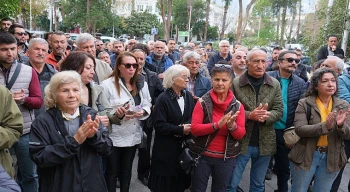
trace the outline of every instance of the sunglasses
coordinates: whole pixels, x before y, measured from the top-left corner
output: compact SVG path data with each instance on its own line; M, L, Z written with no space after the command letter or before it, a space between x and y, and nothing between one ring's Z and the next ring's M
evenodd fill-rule
M229 69L232 69L232 66L231 65L223 64L215 64L215 67L221 67Z
M27 33L23 32L25 33L19 32L14 33L20 36L25 35L26 37Z
M136 69L140 66L136 63L129 63L123 64L122 62L122 65L126 66L124 67L128 69L132 67L135 69Z
M287 62L292 63L294 60L296 64L297 62L297 65L300 61L300 59L288 58L281 58L278 60L287 60Z

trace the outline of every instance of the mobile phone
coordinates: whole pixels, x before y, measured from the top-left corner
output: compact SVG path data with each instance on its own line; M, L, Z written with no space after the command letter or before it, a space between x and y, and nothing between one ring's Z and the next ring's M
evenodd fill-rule
M129 102L128 100L127 102L122 105L122 107L126 108L128 106Z

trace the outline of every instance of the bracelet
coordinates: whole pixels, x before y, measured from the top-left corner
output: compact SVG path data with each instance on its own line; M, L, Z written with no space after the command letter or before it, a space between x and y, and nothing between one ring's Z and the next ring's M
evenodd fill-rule
M227 129L230 131L233 132L236 130L237 130L238 126L236 123L237 122L235 122L233 127Z
M215 131L218 129L216 125L214 124L216 123L212 123L212 129Z

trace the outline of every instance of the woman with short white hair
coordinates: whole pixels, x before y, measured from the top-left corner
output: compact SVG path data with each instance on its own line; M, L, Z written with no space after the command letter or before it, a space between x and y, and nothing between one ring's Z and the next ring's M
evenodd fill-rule
M153 192L182 192L190 186L190 175L185 173L181 168L178 159L182 151L182 143L189 135L191 131L191 117L194 106L194 102L192 98L192 94L186 90L190 75L189 71L186 67L179 65L173 65L164 72L163 86L167 89L158 98L155 105L153 119L155 132L155 136L151 164L151 172L149 178L149 189Z

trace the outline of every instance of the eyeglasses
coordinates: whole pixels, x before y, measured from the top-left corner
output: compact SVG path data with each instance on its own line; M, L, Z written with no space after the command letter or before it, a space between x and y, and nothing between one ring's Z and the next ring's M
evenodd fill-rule
M136 63L125 63L127 64L122 63L122 65L126 66L124 67L128 69L132 67L135 69L136 69L140 66Z
M102 46L104 44L98 44L95 46Z
M297 65L300 61L300 59L288 58L281 58L278 60L287 60L287 62L292 63L294 60L296 64L297 62Z
M20 36L24 35L25 36L28 34L24 32L16 32L15 34L19 35Z
M201 63L198 61L188 61L187 64L194 65L192 64L198 65Z
M215 67L221 67L229 69L232 69L232 66L231 65L223 64L215 64Z

